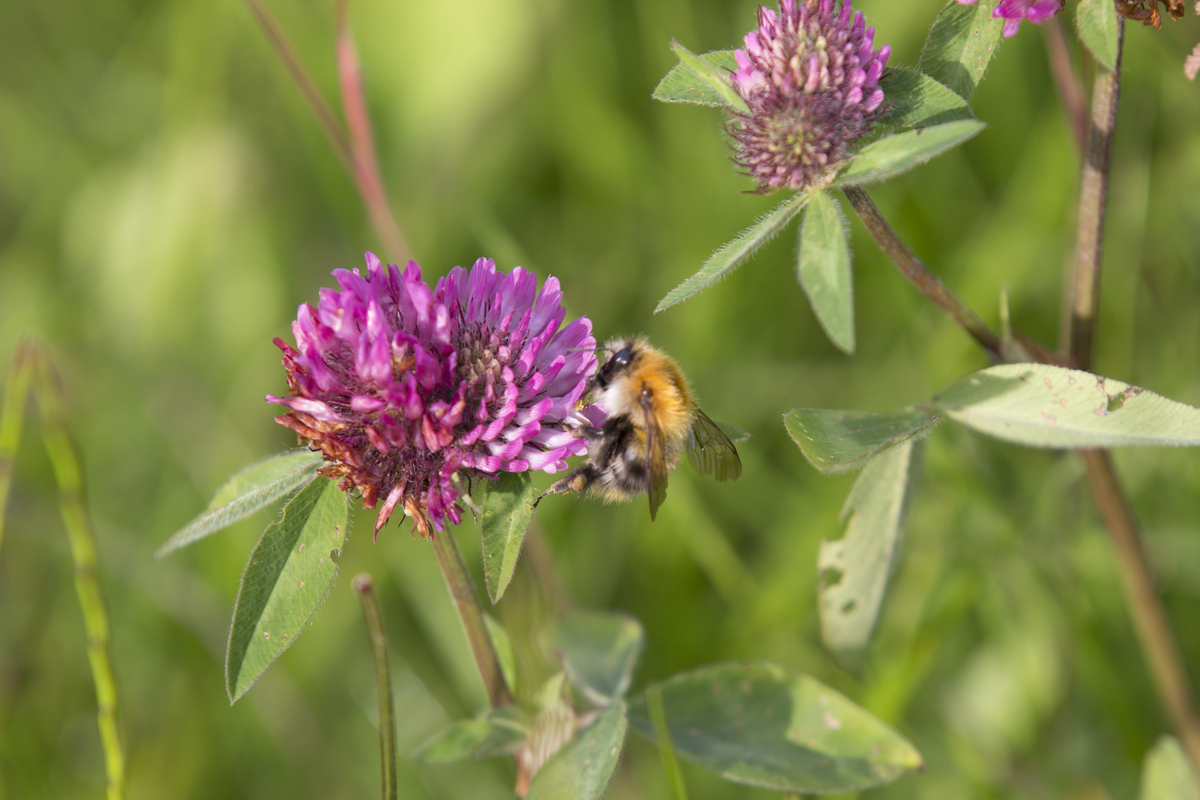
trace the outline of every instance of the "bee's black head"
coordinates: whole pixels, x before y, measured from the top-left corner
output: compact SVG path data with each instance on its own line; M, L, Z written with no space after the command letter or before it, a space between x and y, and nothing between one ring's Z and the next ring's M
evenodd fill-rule
M629 368L635 357L635 351L632 344L627 344L619 349L615 350L605 363L599 369L596 379L599 386L606 387L612 379Z

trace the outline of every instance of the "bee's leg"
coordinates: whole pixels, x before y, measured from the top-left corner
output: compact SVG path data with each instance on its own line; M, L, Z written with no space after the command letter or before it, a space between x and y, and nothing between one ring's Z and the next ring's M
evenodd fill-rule
M535 509L543 498L551 494L557 494L574 493L584 491L599 479L601 473L589 463L578 468L554 483L533 501L532 505Z

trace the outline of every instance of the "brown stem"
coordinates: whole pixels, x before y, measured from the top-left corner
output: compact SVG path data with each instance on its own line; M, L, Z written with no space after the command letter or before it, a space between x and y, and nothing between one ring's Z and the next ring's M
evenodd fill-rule
M348 0L339 0L337 8L337 62L342 94L343 109L348 124L355 179L374 228L392 258L403 264L412 258L412 253L391 208L379 170L370 122L364 97L361 71L356 49L349 31L348 14Z
M1117 478L1109 452L1105 450L1086 450L1081 453L1084 460L1092 493L1114 547L1137 631L1163 704L1196 771L1200 775L1200 719L1179 648L1157 591L1134 517Z
M887 222L864 189L858 186L843 187L844 194L878 244L892 260L906 278L944 310L995 359L999 360L1001 356L1001 339L980 317L946 287L903 242Z
M1111 159L1119 92L1119 75L1123 48L1124 20L1118 16L1118 44L1115 70L1109 71L1098 63L1092 97L1091 120L1084 157L1078 214L1078 232L1069 353L1073 363L1080 369L1089 370L1091 366L1096 311L1099 300L1100 268Z
M504 680L495 651L487 632L478 599L452 534L448 531L434 532L431 537L433 548L448 589L462 623L492 706L499 707L513 704L513 699Z
M1054 16L1045 24L1046 42L1051 73L1058 91L1064 110L1076 139L1077 144L1082 151L1087 146L1088 122L1082 85L1072 65L1062 24L1058 16Z

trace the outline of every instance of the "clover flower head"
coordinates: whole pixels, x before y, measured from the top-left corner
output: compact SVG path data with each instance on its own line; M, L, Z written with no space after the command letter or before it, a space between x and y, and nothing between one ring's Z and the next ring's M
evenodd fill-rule
M1001 18L1005 20L1003 35L1007 38L1016 35L1022 20L1026 19L1036 24L1042 24L1055 14L1062 10L1062 0L1002 0L992 13L993 18ZM973 5L978 0L957 0L961 5Z
M320 473L340 481L342 490L359 489L365 509L378 507L376 533L398 506L411 518L422 537L461 520L460 491L471 479L492 479L500 472L566 469L565 457L586 453L586 440L573 435L569 418L597 365L590 321L584 316L562 327L565 314L559 282L551 276L537 292L537 275L518 267L505 274L489 259L479 259L469 271L457 266L432 289L422 280L419 266L411 260L403 273L367 252L367 275L342 269L332 272L342 291L322 290L318 305L302 304L292 327L296 348L276 338L289 383L289 396L265 398L291 409L275 419L326 457Z
M856 142L869 133L884 110L884 93L878 84L891 50L889 45L873 48L874 28L865 26L862 13L853 11L849 0L781 0L778 12L761 6L758 12L758 28L745 36L745 48L735 51L738 68L732 75L733 86L749 108L749 113L736 115L729 132L735 142L736 162L759 182L759 192L820 186L832 176L832 168L850 155Z

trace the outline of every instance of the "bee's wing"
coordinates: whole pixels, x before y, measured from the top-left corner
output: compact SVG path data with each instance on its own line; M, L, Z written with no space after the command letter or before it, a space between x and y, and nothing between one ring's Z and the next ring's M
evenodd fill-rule
M741 473L741 463L735 447L730 438L709 417L696 407L694 421L686 445L689 462L700 475L714 475L717 481L737 480Z
M657 509L664 501L666 497L668 471L666 463L664 441L648 397L643 396L642 402L646 435L646 455L647 459L646 470L647 493L649 498L650 513L652 521L656 518Z

